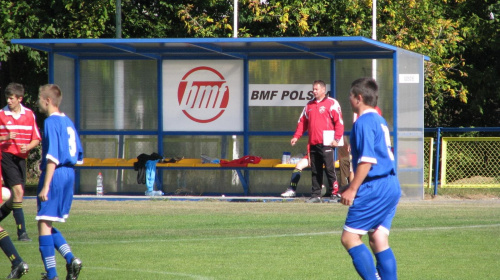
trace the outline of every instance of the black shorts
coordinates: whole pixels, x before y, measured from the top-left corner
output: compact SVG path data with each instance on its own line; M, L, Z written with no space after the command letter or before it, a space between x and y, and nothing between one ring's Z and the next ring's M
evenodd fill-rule
M6 152L2 152L1 167L2 171L2 175L5 185L10 188L13 186L21 184L24 189L26 177L26 161L25 159Z

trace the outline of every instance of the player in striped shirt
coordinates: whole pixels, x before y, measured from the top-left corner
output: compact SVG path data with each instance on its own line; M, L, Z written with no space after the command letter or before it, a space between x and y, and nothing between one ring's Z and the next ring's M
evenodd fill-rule
M22 206L26 176L26 159L29 155L29 151L37 146L40 142L40 134L38 129L33 111L25 107L21 103L24 96L24 89L22 85L17 83L10 83L5 90L5 96L7 100L7 105L0 112L0 140L2 175L5 185L11 189L12 197L0 207L0 222L12 212L17 226L18 241L31 241L26 231L23 207Z

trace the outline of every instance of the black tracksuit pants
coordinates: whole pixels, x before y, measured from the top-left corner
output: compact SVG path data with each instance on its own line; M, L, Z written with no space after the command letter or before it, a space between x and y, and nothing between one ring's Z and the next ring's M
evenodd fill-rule
M312 176L312 188L311 197L321 197L321 190L323 182L323 166L325 167L325 171L327 178L327 183L325 186L327 189L327 195L331 194L333 187L334 182L337 181L334 162L334 147L329 146L325 146L320 144L310 146L310 160Z

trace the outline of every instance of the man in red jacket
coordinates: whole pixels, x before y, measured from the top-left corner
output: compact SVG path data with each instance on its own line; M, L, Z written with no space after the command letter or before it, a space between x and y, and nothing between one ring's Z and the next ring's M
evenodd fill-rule
M315 98L307 103L299 119L297 127L290 144L294 146L300 137L307 131L309 136L308 144L310 148L310 152L309 156L312 174L312 191L311 198L305 202L314 203L320 203L321 189L323 178L323 166L324 164L327 177L327 187L332 190L332 196L338 196L338 185L335 172L334 159L334 152L336 147L343 142L342 139L344 132L344 127L341 109L339 102L332 98L327 96L325 82L321 80L317 80L313 82L313 93ZM325 131L333 131L334 134L333 141L324 142Z

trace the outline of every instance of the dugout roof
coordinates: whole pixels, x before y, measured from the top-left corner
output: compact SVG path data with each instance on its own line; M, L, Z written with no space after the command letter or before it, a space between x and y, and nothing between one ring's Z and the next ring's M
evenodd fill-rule
M55 53L72 58L87 59L134 59L245 59L314 59L379 58L391 58L399 48L363 37L284 37L282 38L189 38L155 39L13 39L12 43L51 53Z

